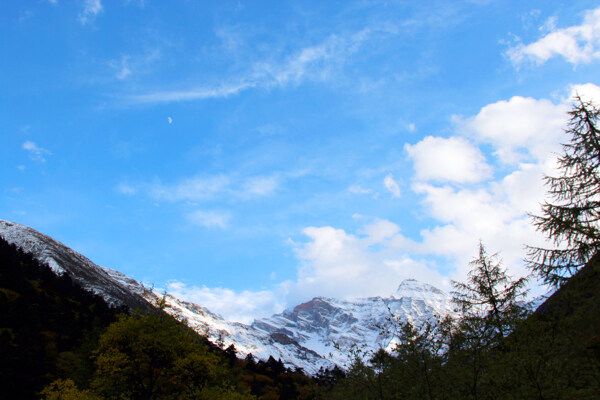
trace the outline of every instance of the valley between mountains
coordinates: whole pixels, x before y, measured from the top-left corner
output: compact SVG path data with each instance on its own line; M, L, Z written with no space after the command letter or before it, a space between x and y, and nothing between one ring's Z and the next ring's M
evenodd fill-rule
M381 348L389 349L394 346L392 335L385 334L385 328L391 318L412 322L418 325L426 321L433 321L452 312L450 295L430 285L410 279L399 283L398 289L388 297L376 297L349 299L318 297L267 318L259 318L249 325L228 321L200 305L184 301L168 294L150 291L134 280L116 270L99 266L63 244L31 228L12 222L0 220L0 236L47 265L57 274L69 274L73 281L85 289L102 297L109 305L124 306L130 309L148 309L164 296L167 312L186 321L188 325L222 348L234 345L238 355L243 358L250 354L259 359L266 360L270 357L281 360L287 367L300 368L309 374L337 365L342 367L350 363L348 350L354 347L363 351L376 351Z

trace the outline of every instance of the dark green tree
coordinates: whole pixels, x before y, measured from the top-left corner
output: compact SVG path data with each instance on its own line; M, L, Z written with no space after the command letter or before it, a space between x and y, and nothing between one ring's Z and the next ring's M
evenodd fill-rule
M598 129L599 108L591 102L585 101L577 95L572 109L569 113L570 119L566 132L570 137L570 142L563 144L563 154L558 158L559 176L545 178L551 202L546 201L542 206L542 215L532 215L533 225L553 242L555 248L529 247L528 260L530 266L546 283L556 286L560 286L591 259L600 249L600 133Z
M525 293L526 278L514 280L507 274L496 254L488 255L484 246L480 242L478 256L470 263L471 269L465 283L453 282L455 290L452 294L461 316L451 336L447 358L446 370L450 371L457 391L452 397L458 397L478 399L485 398L482 393L489 393L494 390L490 380L489 368L495 363L489 356L491 350L503 345L507 337L525 316L525 309L519 304Z
M406 399L423 399L432 400L441 397L443 390L440 380L440 376L443 360L444 341L446 334L445 329L447 320L433 322L427 321L416 327L410 322L404 322L398 321L398 330L395 334L396 345L393 351L394 360L389 371L398 378L399 384L394 385L394 391Z
M496 254L488 255L484 245L479 243L478 257L470 261L471 269L465 282L454 282L453 301L458 307L462 315L462 321L469 324L469 321L483 329L480 336L490 338L487 340L496 340L504 338L511 332L511 328L516 320L520 319L524 310L520 303L526 293L525 286L528 278L523 277L514 281L507 273Z

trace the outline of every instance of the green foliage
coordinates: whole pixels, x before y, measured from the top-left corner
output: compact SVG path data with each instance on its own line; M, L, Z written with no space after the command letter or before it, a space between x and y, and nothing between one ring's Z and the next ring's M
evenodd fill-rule
M41 393L43 400L100 400L102 399L86 390L84 391L79 390L73 381L69 379L65 380L60 379L53 382L45 388Z
M562 175L555 177L545 177L553 203L545 202L542 207L542 215L532 217L535 227L553 241L555 248L546 248L530 247L528 259L531 268L541 276L546 283L558 286L562 284L578 270L584 266L600 249L600 170L600 132L597 127L600 116L600 109L592 103L584 101L577 95L573 109L569 113L571 118L566 132L570 137L570 141L563 145L563 154L558 159L558 166Z
M98 349L95 352L96 373L92 382L92 389L107 399L165 399L198 398L209 383L214 383L221 370L218 357L208 351L206 344L200 342L198 336L189 328L163 313L150 313L146 315L127 316L112 324L100 338Z

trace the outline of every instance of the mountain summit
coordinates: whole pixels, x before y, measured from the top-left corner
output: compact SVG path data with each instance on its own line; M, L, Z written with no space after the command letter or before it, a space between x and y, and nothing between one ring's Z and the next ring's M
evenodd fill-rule
M323 297L317 297L282 313L256 320L250 325L227 321L202 306L184 301L167 294L164 298L167 306L165 311L187 321L188 325L222 347L235 346L238 356L244 357L250 354L264 360L270 357L281 360L289 367L298 367L310 374L316 373L321 367L328 368L335 364L343 366L349 362L345 355L350 347L357 346L373 351L393 346L393 338L381 334L383 328L393 320L410 321L418 324L451 312L449 295L430 285L413 279L402 281L395 293L388 297L374 297L343 300ZM101 296L111 305L127 307L132 310L137 308L148 309L164 294L151 292L134 280L115 270L99 266L63 244L29 227L0 219L0 236L49 266L57 274L68 273L76 283L85 289Z

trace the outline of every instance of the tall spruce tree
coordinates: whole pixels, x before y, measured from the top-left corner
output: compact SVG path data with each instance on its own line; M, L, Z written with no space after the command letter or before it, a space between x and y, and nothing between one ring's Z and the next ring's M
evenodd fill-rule
M554 286L560 286L591 259L600 249L600 133L598 129L598 121L600 114L600 109L590 101L585 101L576 95L573 108L569 113L570 119L566 132L570 137L570 141L563 145L563 153L558 159L558 164L561 174L555 177L546 177L551 202L546 201L542 206L542 214L532 216L534 226L554 243L555 248L529 247L528 258L529 265L545 282Z

